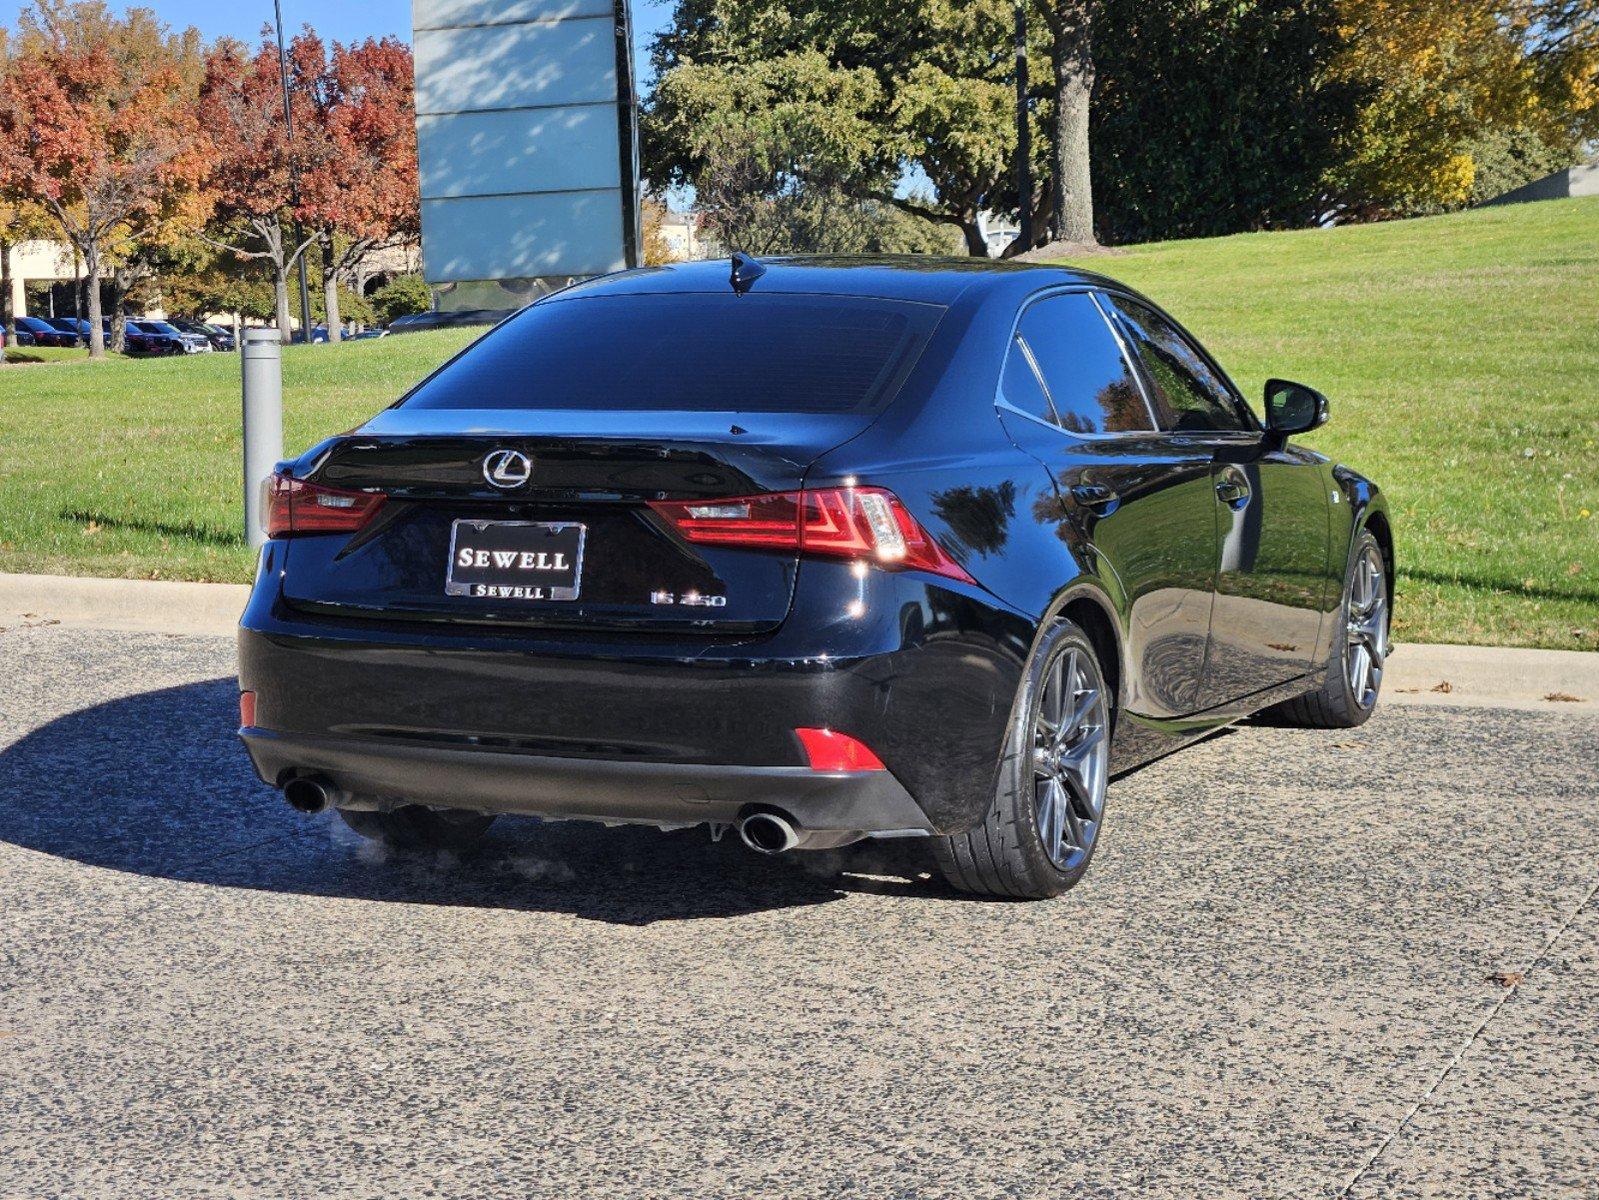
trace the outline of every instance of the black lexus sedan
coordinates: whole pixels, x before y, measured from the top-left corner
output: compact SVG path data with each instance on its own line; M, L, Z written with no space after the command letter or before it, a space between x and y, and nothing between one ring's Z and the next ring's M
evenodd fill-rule
M1082 877L1101 837L1109 779L1251 713L1319 728L1359 725L1376 705L1386 656L1394 557L1388 508L1374 483L1294 441L1327 419L1327 400L1303 385L1271 380L1258 417L1214 359L1156 304L1105 277L1050 267L965 261L739 258L650 268L573 285L507 319L367 423L278 466L267 493L268 539L240 632L241 735L260 775L303 812L332 807L359 833L411 848L467 845L500 813L736 830L755 851L830 848L865 838L923 838L954 887L995 896L1052 897Z

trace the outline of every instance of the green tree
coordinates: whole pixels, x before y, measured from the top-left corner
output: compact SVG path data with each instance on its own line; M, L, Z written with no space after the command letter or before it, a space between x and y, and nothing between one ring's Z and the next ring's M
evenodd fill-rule
M1325 178L1339 133L1352 119L1354 88L1326 77L1326 64L1340 44L1331 12L1321 0L1240 0L1234 4L1185 0L1102 0L1104 14L1094 55L1096 74L1092 127L1095 203L1100 231L1111 243L1205 236L1310 224L1326 209Z
M900 5L878 0L846 5L824 0L679 0L672 24L652 46L658 80L643 122L646 173L658 184L699 184L713 161L738 174L759 174L771 200L816 189L881 203L960 231L971 253L987 254L977 221L979 211L1016 205L1012 170L1015 144L1011 5L1001 0L908 0ZM928 180L929 190L911 196L899 185L908 170Z
M401 316L427 312L432 309L432 292L419 274L402 274L395 277L373 291L368 300L377 323L385 326Z
M1477 171L1503 147L1515 143L1541 163L1575 161L1581 143L1599 135L1599 0L1336 0L1342 47L1327 67L1330 80L1352 86L1360 96L1354 119L1343 133L1326 176L1327 189L1343 210L1358 216L1399 215L1459 206L1478 194Z

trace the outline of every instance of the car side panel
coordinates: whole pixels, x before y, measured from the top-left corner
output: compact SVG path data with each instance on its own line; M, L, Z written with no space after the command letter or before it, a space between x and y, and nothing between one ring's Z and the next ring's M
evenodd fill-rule
M1326 597L1341 577L1342 557L1331 544L1329 528L1332 489L1322 456L1294 445L1261 453L1258 446L1221 446L1214 475L1217 484L1241 478L1249 494L1235 505L1213 499L1220 524L1214 609L1203 699L1205 709L1229 703L1312 672L1325 657L1318 655Z

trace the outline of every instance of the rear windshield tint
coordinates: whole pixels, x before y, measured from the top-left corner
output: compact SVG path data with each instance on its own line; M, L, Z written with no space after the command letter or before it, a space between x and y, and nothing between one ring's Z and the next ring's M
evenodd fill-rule
M564 299L534 305L496 329L413 391L403 405L444 409L550 409L829 412L873 411L887 404L910 371L943 311L940 306L858 297L676 293Z

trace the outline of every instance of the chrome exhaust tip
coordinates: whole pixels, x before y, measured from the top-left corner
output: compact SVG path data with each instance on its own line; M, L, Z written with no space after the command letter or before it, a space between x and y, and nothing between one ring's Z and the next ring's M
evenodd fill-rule
M340 791L331 781L319 775L293 778L285 783L282 790L285 800L295 810L305 814L316 814L335 804Z
M799 843L800 835L795 826L785 817L780 814L768 812L756 812L742 819L738 824L739 837L747 847L759 853L770 855L781 854L794 848Z

